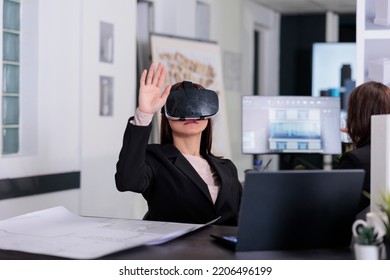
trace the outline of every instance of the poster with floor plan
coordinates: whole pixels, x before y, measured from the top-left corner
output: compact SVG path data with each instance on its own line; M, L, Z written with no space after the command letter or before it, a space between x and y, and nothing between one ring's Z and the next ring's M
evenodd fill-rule
M186 80L199 84L206 88L217 92L219 99L219 112L213 119L213 141L212 152L216 155L220 155L229 158L231 157L230 144L226 139L229 139L229 135L227 123L227 116L223 83L221 52L217 43L213 42L208 42L182 38L165 36L153 34L151 38L152 54L152 61L156 63L160 62L163 63L167 70L167 83L174 84Z

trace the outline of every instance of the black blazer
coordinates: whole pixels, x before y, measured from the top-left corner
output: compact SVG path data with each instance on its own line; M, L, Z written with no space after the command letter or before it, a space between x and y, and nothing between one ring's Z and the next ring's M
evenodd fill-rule
M370 144L365 145L344 153L341 157L337 167L339 169L365 169L365 176L363 186L363 190L370 193ZM360 203L359 210L362 210L368 206L369 206L370 202L369 198L362 194Z
M220 190L215 204L213 204L207 185L188 161L174 145L147 144L151 130L151 126L136 126L128 122L124 135L123 142L116 168L115 180L118 191L131 191L141 193L147 201L148 207L148 214L146 218L150 220L189 223L205 223L221 216L217 224L230 225L237 225L238 215L242 193L242 187L239 181L236 166L229 160L208 155L204 157L220 177Z

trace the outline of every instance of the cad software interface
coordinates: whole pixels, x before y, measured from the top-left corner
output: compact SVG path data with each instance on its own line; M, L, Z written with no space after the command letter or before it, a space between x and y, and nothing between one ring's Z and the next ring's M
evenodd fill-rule
M266 154L289 153L308 153L337 154L341 153L340 110L340 99L335 97L290 96L243 96L242 101L242 152L245 154Z

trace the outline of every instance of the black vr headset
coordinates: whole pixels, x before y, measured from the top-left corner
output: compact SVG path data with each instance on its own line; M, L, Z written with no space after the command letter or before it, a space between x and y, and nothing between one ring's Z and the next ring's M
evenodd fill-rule
M192 82L186 81L182 81L183 88L172 91L169 95L163 110L167 118L171 120L178 120L201 119L207 119L213 117L218 111L219 107L219 103L217 94L213 91L205 89L199 89L195 87Z

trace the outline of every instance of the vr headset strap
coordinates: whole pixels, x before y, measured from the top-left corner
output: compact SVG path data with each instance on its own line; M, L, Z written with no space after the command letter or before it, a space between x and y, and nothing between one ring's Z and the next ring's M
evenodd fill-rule
M194 87L192 82L188 81L184 81L182 82L184 90L186 94L187 99L198 99L198 94L199 94L198 90Z

